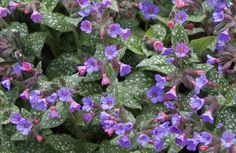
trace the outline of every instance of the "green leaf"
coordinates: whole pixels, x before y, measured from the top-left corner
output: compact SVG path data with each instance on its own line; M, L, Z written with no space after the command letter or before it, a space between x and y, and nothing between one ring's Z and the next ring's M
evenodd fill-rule
M17 131L11 136L11 140L14 141L20 141L27 140L28 136L25 136L20 133Z
M103 142L100 146L99 153L128 153L130 152L126 149L113 145L109 144L109 142L104 142L106 143Z
M58 112L61 116L59 119L50 119L48 115L50 111L50 109L47 110L44 114L41 120L40 124L42 129L53 128L58 126L64 123L65 119L66 120L69 113L69 108L67 103L65 103L58 101L56 107L56 108Z
M82 77L77 74L74 74L70 76L64 76L56 78L51 81L51 83L55 84L60 85L60 80L65 80L66 86L72 88L74 88L78 86L79 82L81 82L82 78Z
M53 79L53 78L65 75L71 75L77 71L76 68L76 67L80 62L80 60L77 53L64 53L57 58L53 60L47 68L46 73L46 74L49 79Z
M185 29L187 34L189 35L193 35L204 32L204 29L200 28L195 28L192 30Z
M215 36L206 36L208 37L204 37L197 39L195 39L190 42L190 46L193 50L195 54L198 54L196 55L200 56L204 55L207 50L207 49L211 49L210 46L215 46L216 42L216 40Z
M71 136L64 134L53 134L51 135L50 135L46 138L46 142L44 143L48 144L54 149L60 152L67 153L65 152L76 153L76 148L78 147L74 144L76 144L76 140L71 137Z
M2 29L2 32L1 30L0 35L2 34L6 34L7 32L11 32L13 30L18 31L20 35L21 39L22 38L28 35L29 34L27 26L25 23L13 22L12 22L10 26L4 29Z
M98 83L94 82L85 82L81 81L78 85L79 90L79 94L83 96L89 96L95 94L101 93L102 92L102 88L101 87Z
M228 90L225 96L225 97L227 100L227 106L236 106L236 95L235 97L236 93L236 84L234 84L230 86L230 90Z
M1 135L1 140L0 151L1 153L9 153L7 152L11 153L15 153L16 152L16 148L14 142L10 140L10 138L7 134L3 133ZM5 151L1 152L3 150ZM1 130L0 132L2 132Z
M46 145L39 143L35 141L21 141L23 142L19 142L16 147L17 153L58 153L60 152L55 152L55 150L48 145Z
M25 46L27 51L30 52L32 52L34 56L38 57L39 59L41 56L41 52L44 45L44 43L48 34L44 32L36 32L34 33L30 33L32 34L28 35L24 41L24 46Z
M141 39L134 35L134 34L126 41L122 40L123 45L128 49L135 53L139 55L143 55L145 53L143 53L141 45L142 43Z
M165 74L169 74L175 71L176 71L175 67L171 64L167 62L167 59L163 56L159 55L155 55L150 58L147 58L142 61L142 62L137 65L137 67L142 67L142 69L147 70L160 72Z
M213 66L208 64L194 64L196 63L192 64L190 68L193 70L202 70L206 73L213 68Z
M183 41L186 43L187 43L189 42L188 37L184 28L180 25L176 25L175 27L171 32L172 37L171 39L172 45L173 45L175 46L178 42Z
M235 120L236 118L236 114L235 107L225 107L224 109L220 111L217 115L217 123L223 123L224 127L225 125L226 130L234 133L235 135L236 133L236 124Z
M44 5L47 9L47 11L52 12L56 6L59 0L41 0L41 1L40 5Z
M186 20L187 21L198 22L202 22L206 17L206 15L204 11L202 10L198 11L191 11L194 13L188 14L188 16Z
M117 12L119 12L118 4L116 0L111 0L111 4L110 8L114 11Z
M47 25L49 27L53 29L57 30L61 32L68 32L73 30L73 26L77 27L78 24L81 20L81 18L71 18L59 13L50 12L44 11L40 11L41 14L43 18L41 22L41 24Z
M166 28L163 26L159 24L156 24L152 26L147 30L148 31L144 34L147 36L151 38L158 39L156 40L162 41L164 40L167 32L166 33Z

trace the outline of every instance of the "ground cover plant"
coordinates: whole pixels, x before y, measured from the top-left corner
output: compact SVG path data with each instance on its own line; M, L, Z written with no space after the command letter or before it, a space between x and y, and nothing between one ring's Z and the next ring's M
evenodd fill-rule
M208 153L236 153L236 68L235 64L236 58L236 0L231 0L0 0L0 146L0 153L148 153L181 153L185 152Z

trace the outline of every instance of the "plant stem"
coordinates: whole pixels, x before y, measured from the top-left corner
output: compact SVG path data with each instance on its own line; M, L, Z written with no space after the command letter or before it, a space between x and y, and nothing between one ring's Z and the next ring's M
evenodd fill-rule
M74 37L77 50L80 48L79 37L77 30L75 26L72 27L73 31L73 35Z
M236 8L236 0L232 0L232 2Z
M75 133L77 138L81 139L82 141L86 141L85 137L79 125L76 124L76 119L71 112L70 115L74 123L76 131L76 133Z

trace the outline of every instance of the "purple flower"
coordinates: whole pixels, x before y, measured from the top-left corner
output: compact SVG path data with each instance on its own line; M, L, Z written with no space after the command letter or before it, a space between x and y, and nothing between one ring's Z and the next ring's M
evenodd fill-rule
M57 119L61 118L61 116L58 112L55 106L53 106L50 108L50 112L48 113L48 117L51 119Z
M16 8L20 5L19 4L14 2L15 1L10 1L9 4L9 8L12 13L15 9L18 9Z
M218 11L220 12L215 12L213 13L212 18L213 22L222 22L224 19L224 11Z
M151 101L152 103L156 104L158 102L162 102L164 97L163 92L163 90L162 89L157 87L158 86L154 86L150 88L147 92L147 96Z
M15 66L13 68L14 73L18 76L20 76L22 72L22 69L19 63L15 64Z
M124 135L125 136L120 137L118 140L119 145L122 147L126 148L130 148L131 146L131 142L128 136Z
M197 95L194 95L194 96L190 98L190 103L189 103L191 108L196 111L200 110L203 106L205 103L204 99L199 98Z
M187 19L187 15L185 11L181 11L177 13L175 17L176 22L180 24L183 24L186 20Z
M225 46L225 42L223 41L218 41L216 45L216 49L219 51L223 50L224 46Z
M91 11L94 13L101 15L101 12L100 11L102 6L101 3L95 2L93 3L92 3L91 7Z
M173 57L168 57L167 60L168 63L172 64L175 60Z
M89 123L93 120L94 113L92 111L91 113L83 114L83 118L84 122Z
M165 102L164 105L165 105L167 109L174 110L175 108L175 106L173 102L169 101Z
M216 64L217 62L218 64L218 59L213 57L212 56L208 54L207 57L207 62L205 63L212 65Z
M129 122L125 123L125 128L126 132L130 132L133 128L134 127L132 122Z
M176 144L180 146L184 146L185 144L185 139L186 141L185 136L186 135L182 134L178 136L177 135L175 142Z
M161 55L167 56L173 53L174 52L173 48L165 48L165 47L161 49Z
M223 127L224 127L223 123L218 123L216 127L219 129Z
M161 76L162 75L156 74L155 77L156 82L156 86L159 88L164 89L165 85L166 85L166 78Z
M113 23L114 24L110 24L108 27L107 31L109 36L113 38L115 38L119 35L121 34L122 30L121 26L119 24Z
M202 133L199 140L200 140L201 143L205 143L203 144L206 145L206 146L210 144L212 142L213 138L211 134L207 132L203 131L205 132L202 132Z
M230 34L229 36L228 30L226 30L224 31L219 33L218 36L218 41L223 41L225 43L229 43L230 41Z
M30 120L26 119L22 119L17 125L16 128L20 133L24 135L28 135L31 131L32 127L32 122Z
M58 94L54 93L52 94L46 98L47 102L53 105L56 103L57 99L57 95Z
M100 99L102 109L106 110L111 109L113 108L115 104L115 100L113 96L110 94L106 95L108 96L102 97L101 96L101 101Z
M145 147L149 142L151 140L149 136L145 134L140 134L137 139L138 144L139 144L143 147Z
M89 8L85 8L79 12L79 15L83 18L90 15L91 11L91 9Z
M92 22L88 20L83 20L85 21L82 21L80 28L80 29L86 33L91 33L92 31Z
M115 125L114 124L114 129L116 134L118 135L122 134L125 134L126 130L126 124L124 123L119 123Z
M38 99L37 101L35 109L36 107L36 110L41 111L46 111L47 107L46 99L44 98L42 99Z
M91 97L85 97L82 99L83 107L82 105L82 110L87 111L85 112L89 112L92 108L94 105L94 103Z
M115 126L115 121L111 120L103 120L105 121L101 122L103 128L106 129L111 129L112 128L113 129L114 124Z
M81 8L84 8L89 6L90 4L90 0L77 0L78 3Z
M129 74L130 72L131 74L131 66L127 64L121 63L120 66L120 76L122 76L122 77Z
M178 125L179 125L182 119L182 117L180 115L176 114L175 113L171 120L172 125L175 125L173 126Z
M127 41L132 34L131 30L128 28L124 29L122 29L121 34L120 34L123 40Z
M156 19L159 11L158 7L154 4L152 3L150 3L146 1L141 1L143 2L139 3L139 8L144 15L144 18L145 20Z
M229 148L236 143L235 135L233 133L227 132L226 131L224 132L223 133L221 137L221 142L224 147Z
M70 101L70 106L69 111L73 113L73 112L78 111L79 111L81 107L80 104L77 103L73 100Z
M200 118L201 118L203 122L208 122L212 124L214 123L214 118L212 116L212 111L208 110L206 112L200 116Z
M202 74L199 78L196 78L195 83L194 89L195 93L195 94L199 94L201 89L205 86L207 85L208 81L208 80L205 75L206 74Z
M155 137L161 139L163 139L168 133L167 128L163 127L156 127L152 132Z
M65 102L70 102L72 98L72 94L69 88L65 87L61 87L57 92L57 94L59 98L60 101Z
M161 151L164 147L164 141L160 139L157 138L153 141L156 152L157 151Z
M187 54L190 50L190 48L183 42L179 42L181 43L177 43L175 50L175 52L176 56L181 58L186 56Z
M166 98L167 96L168 100L177 100L178 98L178 97L176 93L176 86L174 86L166 93Z
M116 58L118 54L117 47L116 45L109 45L111 46L107 46L105 49L105 55L109 61L110 60L111 60L115 58L115 56Z
M1 80L1 84L2 84L4 88L8 90L8 92L10 92L11 78L5 78L2 82Z
M14 124L18 124L23 118L21 114L17 112L13 113L12 113L10 117L10 122Z
M187 139L186 138L185 143L187 146L187 150L191 151L195 151L197 148L198 143L199 145L199 141L194 139Z
M40 13L39 12L35 10L35 12L34 10L31 16L31 18L34 23L38 23L42 21L42 17Z
M111 115L105 112L101 112L100 115L100 117L99 117L101 121L107 120L112 117L111 116Z
M0 7L0 17L6 17L8 13L8 9L6 8L4 8Z
M84 63L85 67L86 65L87 71L89 74L90 74L94 72L97 72L99 70L98 63L96 59L91 57L92 58L87 59Z

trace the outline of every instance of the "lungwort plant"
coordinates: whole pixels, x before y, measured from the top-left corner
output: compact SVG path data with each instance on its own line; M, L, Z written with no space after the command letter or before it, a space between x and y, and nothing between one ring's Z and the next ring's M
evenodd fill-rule
M236 0L230 0L64 0L0 0L0 148L0 153L146 153L180 153L184 152L213 153L236 153L236 51Z

